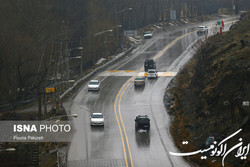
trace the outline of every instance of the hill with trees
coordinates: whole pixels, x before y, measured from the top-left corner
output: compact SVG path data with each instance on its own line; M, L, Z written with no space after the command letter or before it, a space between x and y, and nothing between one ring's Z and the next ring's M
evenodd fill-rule
M36 96L37 92L57 80L66 80L73 77L81 71L90 68L101 58L106 58L122 51L126 46L125 40L123 36L123 30L138 29L149 24L161 22L170 18L170 10L176 10L177 19L182 18L193 17L217 13L219 7L232 8L232 1L226 0L211 0L206 0L202 1L196 0L146 0L101 0L35 0L23 0L19 1L13 0L0 0L0 19L1 23L0 30L0 100L0 105L8 103L14 103L26 99L30 99ZM68 63L72 63L69 74L67 74L66 63L67 58L83 56L81 61L73 60ZM235 5L237 2L246 3L250 3L246 0L240 1L236 0ZM83 47L80 51L79 47ZM106 30L113 30L112 32Z

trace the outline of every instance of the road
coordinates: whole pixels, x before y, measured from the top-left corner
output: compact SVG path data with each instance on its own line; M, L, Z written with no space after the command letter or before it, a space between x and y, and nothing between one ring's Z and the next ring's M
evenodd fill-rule
M190 45L200 38L195 31L194 24L183 28L179 28L172 31L155 34L153 38L148 40L133 53L128 56L109 68L105 71L99 73L91 79L98 79L101 83L101 88L99 92L87 92L87 84L83 85L80 90L69 103L70 107L70 113L78 113L78 118L73 121L76 132L70 145L68 155L68 167L114 167L119 166L142 167L160 167L164 166L173 167L182 167L191 166L180 157L171 156L168 151L179 152L176 148L169 132L170 118L164 106L163 99L165 89L173 77L175 73L165 73L157 79L146 79L146 83L145 87L135 89L132 81L134 76L138 75L138 72L143 71L143 66L145 58L155 58L158 72L177 72L190 58L193 55L194 51ZM142 132L136 133L134 125L134 118L140 114L148 115L151 120L151 128L149 133ZM92 112L102 112L106 118L104 127L91 127L89 118ZM212 21L205 24L211 27L216 22Z

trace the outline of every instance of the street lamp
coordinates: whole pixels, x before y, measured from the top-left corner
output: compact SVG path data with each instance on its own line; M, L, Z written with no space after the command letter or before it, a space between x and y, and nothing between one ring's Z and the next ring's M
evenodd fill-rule
M121 25L117 25L112 28L121 28L123 26Z
M166 23L165 23L165 18L166 18L167 21L167 12L169 12L170 11L170 9L165 9L163 10L163 30L165 32L166 31ZM166 15L165 14L166 14ZM166 16L166 17L165 17Z
M84 49L81 45L80 47L74 48L71 49L71 51L75 49L81 50L80 51L81 56L80 54L81 58L81 60L80 67L81 65L80 69L80 73L82 73L82 63L83 57L82 59L83 54L82 56L82 50Z
M118 14L123 13L123 12L132 10L132 8L125 8L127 9L123 9L121 10L116 12L116 14Z
M113 32L113 30L111 29L107 30L105 30L94 34L93 36L95 37L101 35L105 33ZM110 42L108 42L108 44L109 46L106 45L106 52L109 52L107 47L110 47ZM107 43L107 37L105 34L105 40ZM109 38L108 37L108 39L109 39Z
M107 30L105 30L94 34L93 36L95 37L102 34L109 32L113 32L113 30L111 29Z
M124 12L134 10L132 8L128 8L124 9L118 11L118 7L116 7L116 11L115 20L116 23L114 24L118 25L118 15ZM119 43L120 43L120 39L118 27L116 31L116 32ZM130 28L130 19L129 21L129 30Z
M76 59L81 59L82 60L82 56L77 56L75 57L67 57L65 60L58 62L58 66L64 64L66 61L67 63L67 77L69 81L69 60ZM82 66L82 61L81 62L81 68Z
M69 78L69 64L68 60L76 58L81 58L81 61L80 66L81 66L80 70L81 68L80 73L82 73L82 50L85 49L81 46L79 47L67 49L64 51L68 53L68 58L67 56L65 61L67 62L68 70L68 80ZM81 56L76 57L72 58L70 58L70 51L72 51L73 50L81 50Z
M120 14L126 11L131 11L133 9L131 8L125 8L127 9L123 9L119 11L117 11L119 9L116 9L116 18L115 17L116 21L116 25L118 25L118 14ZM117 29L117 33L118 35L118 31Z
M72 59L80 59L81 57L82 56L78 56L74 57L70 57L70 59L68 56L65 60L58 62L58 65L61 65L66 62Z

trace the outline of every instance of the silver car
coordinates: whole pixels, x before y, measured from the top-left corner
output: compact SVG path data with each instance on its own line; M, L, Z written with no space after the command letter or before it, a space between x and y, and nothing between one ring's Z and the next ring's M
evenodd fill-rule
M140 86L145 86L145 77L136 77L134 81L134 85L135 87Z
M208 32L208 27L204 26L199 26L197 29L197 34L207 34Z
M90 122L91 126L104 126L104 117L102 113L92 113L90 118Z
M88 85L88 91L99 91L100 87L100 84L98 80L91 80Z

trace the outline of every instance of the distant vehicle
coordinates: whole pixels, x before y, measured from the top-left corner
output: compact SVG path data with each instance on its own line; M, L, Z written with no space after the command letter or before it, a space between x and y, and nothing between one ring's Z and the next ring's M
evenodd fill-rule
M197 34L207 34L208 32L208 28L205 26L199 26L197 29Z
M90 122L91 126L104 126L104 117L102 113L92 113L91 117L90 118Z
M148 69L156 69L156 64L154 60L152 59L146 59L144 63L144 69L147 73Z
M144 39L147 39L152 38L153 35L151 31L147 31L145 32L144 33Z
M138 133L139 130L146 130L148 133L150 129L150 120L147 115L138 115L137 117L136 115L135 124L135 129Z
M150 78L157 78L158 76L157 71L154 69L149 69L148 72L147 77Z
M145 86L145 77L137 77L136 79L135 77L134 84L135 87L140 86Z
M88 85L88 91L99 91L100 87L100 84L98 80L91 80Z

